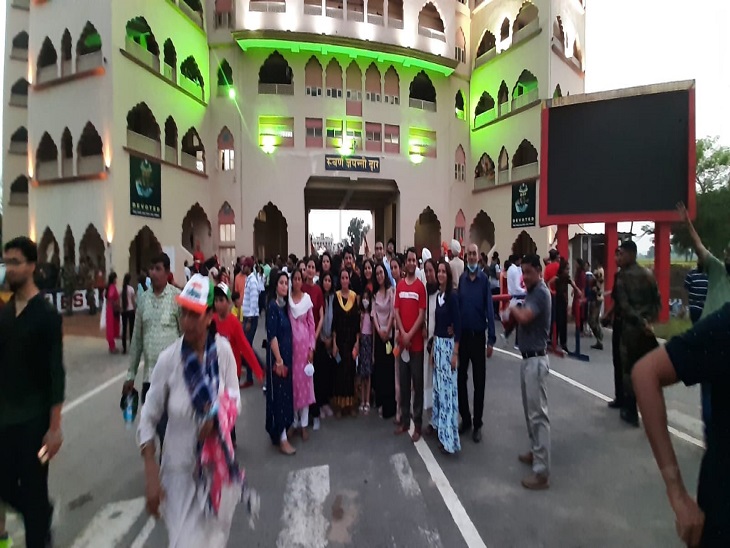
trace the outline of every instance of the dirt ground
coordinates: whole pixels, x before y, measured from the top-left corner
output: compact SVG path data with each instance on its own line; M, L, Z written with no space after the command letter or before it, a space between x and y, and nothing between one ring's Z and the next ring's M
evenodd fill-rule
M71 316L63 315L63 327L64 335L83 336L105 338L105 332L99 329L100 317L98 313L92 316L85 312L78 312Z

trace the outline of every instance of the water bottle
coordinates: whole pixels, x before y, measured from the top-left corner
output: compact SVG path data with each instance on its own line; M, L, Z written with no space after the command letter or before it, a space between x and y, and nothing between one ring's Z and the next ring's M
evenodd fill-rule
M126 396L125 402L125 406L123 410L123 417L126 429L130 431L133 427L134 419L134 412L133 405L134 399L131 393Z

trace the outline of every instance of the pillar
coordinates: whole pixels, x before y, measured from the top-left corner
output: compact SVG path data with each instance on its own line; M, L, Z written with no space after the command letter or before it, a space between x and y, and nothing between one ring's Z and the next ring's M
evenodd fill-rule
M605 255L603 259L604 268L605 284L604 310L608 310L612 304L612 297L611 293L613 289L614 279L617 269L615 258L615 251L618 246L618 238L617 223L605 223L605 236L604 240L605 246Z
M654 272L661 298L661 307L659 315L659 322L665 322L669 320L670 277L671 259L670 255L671 249L671 223L665 222L659 222L655 224L655 232L654 239L655 251Z
M560 254L560 256L566 260L569 260L570 256L569 247L569 242L568 225L558 225L557 230L557 249Z

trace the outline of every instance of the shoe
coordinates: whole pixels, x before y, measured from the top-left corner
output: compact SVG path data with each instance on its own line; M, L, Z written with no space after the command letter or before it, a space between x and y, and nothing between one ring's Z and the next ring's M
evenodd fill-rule
M465 424L461 423L458 430L459 434L462 435L472 429L472 425L469 423Z
M475 428L472 435L472 440L473 438L474 443L480 443L482 439L481 428Z
M531 451L526 453L518 455L518 459L521 463L532 466L534 460L534 456L532 452Z
M601 343L596 343L589 348L593 349L598 350L603 350L603 344Z
M533 473L526 477L521 481L523 487L530 490L543 490L549 488L549 480L548 476L540 474L535 474Z
M566 354L569 354L570 352L568 349L567 345L561 345L560 349L561 348Z
M310 436L308 428L302 428L301 431L302 442L307 442Z
M252 387L254 383L251 381L246 381L244 382L239 384L239 388L244 389Z
M637 428L640 426L638 416L638 414L633 413L625 409L622 409L620 415L621 420L622 420L631 426Z
M365 415L368 415L371 409L370 404L365 404L363 407L363 411Z
M321 427L320 420L318 417L313 419L313 431L319 431Z
M408 429L405 427L401 425L394 430L394 435L400 435L408 432Z
M411 436L411 438L414 443L418 442L421 438L422 437L420 428L416 428Z
M616 399L613 400L607 404L608 407L612 409L620 409L623 405L621 401L620 401Z
M280 442L279 447L280 452L285 455L290 456L294 455L296 453L296 449L287 441L286 440Z

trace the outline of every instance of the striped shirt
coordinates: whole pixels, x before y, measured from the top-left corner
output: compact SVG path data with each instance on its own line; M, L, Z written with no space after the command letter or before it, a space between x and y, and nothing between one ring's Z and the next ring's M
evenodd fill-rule
M260 286L259 279L255 273L251 273L247 278L243 297L242 314L244 318L251 318L259 316L259 296L264 288Z
M708 279L707 275L695 268L690 271L685 277L684 286L688 294L688 301L690 312L699 316L703 310L708 290Z

